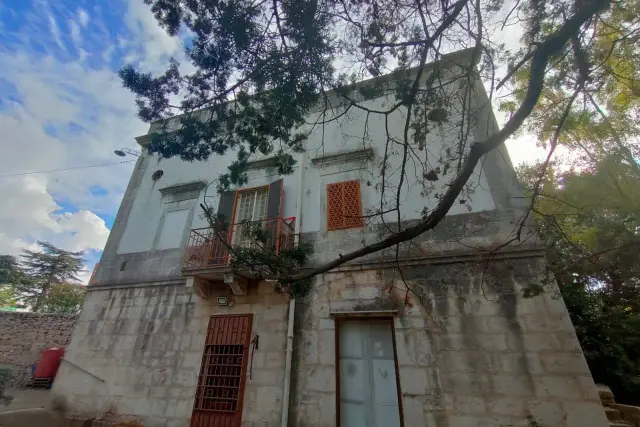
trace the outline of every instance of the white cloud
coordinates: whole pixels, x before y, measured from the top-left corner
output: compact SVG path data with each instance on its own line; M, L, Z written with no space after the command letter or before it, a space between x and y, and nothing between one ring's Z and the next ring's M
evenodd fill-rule
M33 248L34 240L46 240L64 249L75 251L91 249L101 250L105 243L109 232L103 220L95 214L87 210L59 213L60 208L52 196L47 190L47 184L45 178L32 176L0 179L0 192L4 199L0 207L0 222L3 226L0 232L0 254L17 254L23 248Z
M80 50L82 44L80 26L79 24L72 20L69 20L68 23L70 31L70 35L76 50Z
M137 148L133 138L146 133L149 126L138 119L133 95L123 87L110 62L114 59L125 56L146 71L161 72L166 69L170 57L184 58L181 42L168 36L157 24L148 6L137 0L127 0L126 15L121 17L126 26L120 34L109 33L100 8L70 10L62 3L37 0L33 10L23 14L23 27L12 33L5 33L15 44L11 46L0 45L0 79L10 84L18 103L3 97L0 109L0 175L0 254L19 254L23 248L37 249L35 240L46 240L66 250L101 251L110 232L100 214L114 216L133 167L133 163L102 168L84 169L55 173L5 177L12 174L122 161L113 155L113 150L124 147ZM85 281L89 278L93 265L91 261L82 276ZM102 63L95 61L89 66L84 60L88 54ZM47 29L48 33L42 36L41 28Z
M62 232L68 232L72 233L71 237L67 238L64 244L70 251L79 251L87 249L96 249L101 250L105 245L109 232L105 224L104 220L92 212L87 210L82 210L75 213L65 213L55 218Z
M78 18L79 22L82 27L83 28L87 28L90 18L86 10L85 10L81 8L79 9L78 10Z
M60 31L57 23L53 15L48 15L49 24L49 28L52 36L59 48L64 51L66 49L62 40Z
M167 67L168 59L173 56L179 59L184 58L184 52L182 43L179 39L169 36L164 29L159 26L149 7L140 1L132 0L128 2L128 8L125 17L125 22L133 36L133 40L126 41L121 39L130 50L127 60L130 62L134 59L138 61L140 69L147 72L157 73L165 71Z

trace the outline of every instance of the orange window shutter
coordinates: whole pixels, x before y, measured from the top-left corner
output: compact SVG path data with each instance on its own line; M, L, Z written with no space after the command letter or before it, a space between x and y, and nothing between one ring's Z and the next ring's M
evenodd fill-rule
M342 183L327 184L327 230L334 230L343 228L343 217L342 198L343 200L342 191Z
M327 226L328 230L332 230L361 227L363 226L361 197L360 190L360 182L357 180L343 182L330 184L327 185Z
M343 182L343 196L344 228L363 227L362 208L360 186L359 180L354 180L352 181Z

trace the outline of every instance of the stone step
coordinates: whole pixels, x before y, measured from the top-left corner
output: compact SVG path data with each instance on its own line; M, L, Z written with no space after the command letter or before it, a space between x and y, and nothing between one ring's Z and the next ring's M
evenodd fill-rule
M614 402L614 396L612 392L609 387L599 384L596 385L599 396L602 402L605 403Z
M609 425L611 426L609 427L636 427L632 423L620 420L616 421L610 421Z
M608 420L613 421L619 420L622 418L621 414L619 410L607 407L605 407L605 412Z

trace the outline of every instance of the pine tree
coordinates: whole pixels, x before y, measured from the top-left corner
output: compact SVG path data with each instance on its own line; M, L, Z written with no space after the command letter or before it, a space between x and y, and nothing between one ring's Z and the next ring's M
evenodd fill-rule
M78 273L84 268L83 252L73 252L62 250L47 242L37 241L43 252L24 250L19 272L15 276L11 283L16 291L27 304L31 305L34 312L39 312L52 287L56 285L69 284L79 284Z

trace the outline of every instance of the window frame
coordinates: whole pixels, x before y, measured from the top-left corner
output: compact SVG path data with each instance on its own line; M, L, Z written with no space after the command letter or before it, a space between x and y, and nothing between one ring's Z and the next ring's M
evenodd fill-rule
M391 337L393 346L393 350L396 381L396 388L398 403L399 418L400 426L404 427L404 420L402 398L399 368L397 354L397 348L394 321L394 316L381 314L367 315L355 315L341 314L334 316L334 320L335 332L334 336L335 340L335 362L336 412L336 427L346 427L341 425L341 415L340 376L340 324L346 322L359 322L382 321L388 322L391 328Z
M242 193L255 192L257 197L258 191L266 189L266 199L268 204L269 193L270 189L270 184L263 185L239 189L235 190L234 199L234 204L232 212L231 220L229 224L228 239L231 245L235 244L236 234L237 220L236 215L238 214L237 210L241 192ZM255 204L253 209L255 214ZM268 209L266 205L264 209ZM267 213L265 210L265 216Z
M325 191L326 197L326 221L327 231L333 231L357 228L364 228L364 219L362 215L363 208L362 197L361 184L359 179L350 179L350 180L327 183ZM346 218L344 210L345 203L344 202L344 186L348 183L352 183L352 182L357 184L357 189L359 198L358 201L360 208L358 224L346 224ZM342 213L342 226L330 226L329 219L330 202L329 195L329 190L330 186L339 186L341 187L342 197L341 203Z
M235 224L238 204L240 193L251 192L257 192L263 189L267 189L267 201L269 196L270 185L268 183L267 185L263 185L235 190L234 199L234 204L231 218L230 225Z

